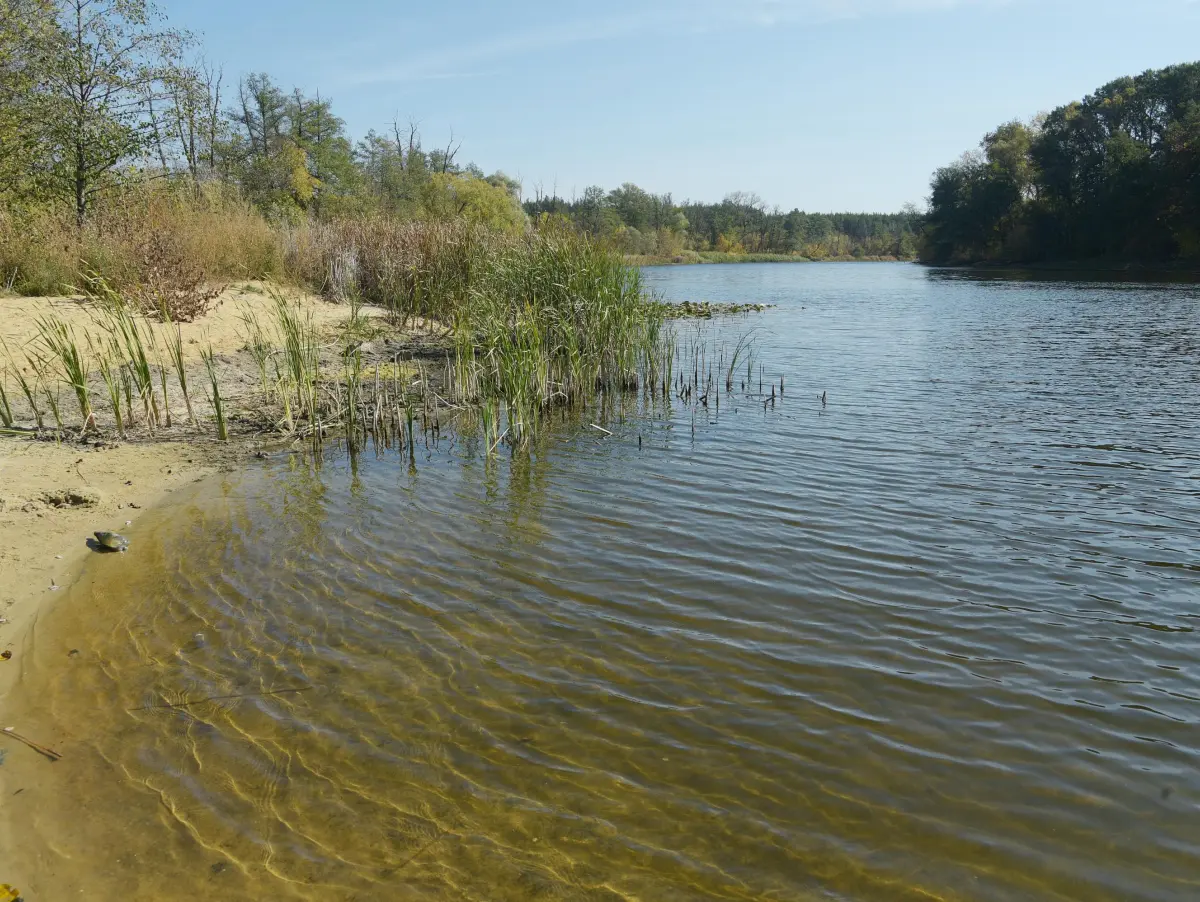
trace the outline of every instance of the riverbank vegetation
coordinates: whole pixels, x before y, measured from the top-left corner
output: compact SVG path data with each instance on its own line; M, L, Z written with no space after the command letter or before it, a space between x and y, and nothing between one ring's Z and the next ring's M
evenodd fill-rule
M233 278L291 277L293 257L313 224L348 219L378 222L464 223L516 234L529 226L513 179L460 163L457 143L426 150L416 127L397 122L354 143L327 98L281 87L266 74L252 74L231 84L220 69L203 60L191 35L169 28L146 0L0 0L0 288L26 294L60 294L80 286L86 273L100 274L116 288L161 299L197 293L208 283Z
M427 435L452 416L482 417L492 430L491 447L523 444L548 410L604 406L610 396L668 385L659 374L671 346L662 324L670 311L648 299L637 270L626 266L620 253L565 228L511 235L464 223L383 227L365 236L360 223L309 230L295 262L337 275L333 289L347 301L335 308L348 311L336 328L316 322L312 310L274 285L249 285L241 293L237 346L215 351L205 336L205 321L189 325L188 343L166 309L146 307L93 274L68 315L49 311L33 318L24 340L0 347L0 432L59 440L90 437L163 438L262 436L321 439L332 431L354 446L370 435L410 449L418 428Z
M771 211L754 195L732 195L720 204L677 203L629 185L608 193L590 188L579 202L540 198L521 205L521 187L513 178L461 162L456 140L428 148L415 124L395 120L355 141L326 96L283 87L263 72L233 80L203 57L193 36L170 27L147 0L0 0L0 290L44 296L69 292L93 274L148 304L171 303L174 316L194 316L213 284L232 279L296 279L321 292L341 276L309 267L302 248L323 242L329 223L359 222L361 233L377 237L393 225L464 223L508 235L568 224L578 232L628 255L647 254L663 261L911 257L913 216L825 215Z
M146 0L0 0L0 237L0 285L24 295L73 295L92 319L82 333L48 313L32 340L5 350L0 365L0 413L8 430L86 434L100 427L151 434L172 427L172 395L182 400L194 427L194 390L204 385L220 437L232 429L219 352L204 347L202 368L188 374L172 324L202 319L225 285L234 280L260 280L304 289L353 308L372 304L395 336L419 325L441 337L440 356L448 369L444 404L503 405L515 441L546 407L588 402L594 394L638 386L658 341L662 315L618 250L552 216L533 224L522 209L515 181L459 163L456 143L426 151L415 126L398 123L353 143L327 98L283 89L261 73L228 86L221 71L196 58L191 36L169 28ZM397 361L362 357L353 334L318 343L314 325L292 311L280 294L246 338L262 376L263 408L274 427L287 434L321 435L332 421L349 426L374 402L377 417L407 405L386 391L377 366ZM366 364L377 364L373 390L362 390ZM67 399L78 401L77 423Z
M1113 81L1087 97L1025 123L1014 120L984 137L979 150L938 171L933 178L929 210L921 240L921 261L936 264L1127 260L1147 263L1200 262L1200 63L1171 67Z

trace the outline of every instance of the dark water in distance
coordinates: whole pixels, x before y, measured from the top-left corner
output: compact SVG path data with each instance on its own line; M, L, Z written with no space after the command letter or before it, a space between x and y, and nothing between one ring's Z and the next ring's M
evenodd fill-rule
M714 326L730 337L757 328L757 360L786 390L773 408L741 394L695 425L684 411L606 421L614 435L559 425L529 460L481 460L465 440L420 459L329 460L316 476L297 460L234 480L137 536L130 555L101 557L38 635L39 659L26 678L27 718L73 753L45 777L17 867L36 890L93 891L97 898L194 899L207 890L253 899L886 900L1180 900L1200 898L1200 297L1197 286L995 281L904 265L778 265L648 269L648 281L669 298L778 304L766 313ZM134 712L131 708L283 686L315 686L305 694Z

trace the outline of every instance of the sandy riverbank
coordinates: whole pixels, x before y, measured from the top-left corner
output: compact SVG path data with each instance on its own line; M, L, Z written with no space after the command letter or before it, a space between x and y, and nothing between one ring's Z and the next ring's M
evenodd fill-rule
M0 659L0 700L9 691L21 670L22 642L46 604L73 582L90 550L86 542L95 530L118 530L136 542L138 522L152 507L169 502L173 491L250 458L269 436L246 435L227 443L216 442L209 429L197 430L186 426L182 397L169 400L177 424L152 439L142 434L121 442L109 429L81 440L49 441L19 434L0 435L0 550L0 653L12 652L11 659ZM180 326L185 358L197 384L202 384L200 349L211 347L221 358L222 395L233 404L252 395L257 378L245 344L242 316L250 309L262 315L272 302L261 286L251 283L226 289L205 316ZM37 336L37 319L50 314L70 324L80 334L98 334L98 321L89 303L77 298L29 298L0 296L0 334L9 350L20 352ZM313 295L291 295L318 327L334 330L350 316L349 307L328 303ZM193 399L201 419L207 414L207 402ZM9 383L9 399L20 417L19 401Z

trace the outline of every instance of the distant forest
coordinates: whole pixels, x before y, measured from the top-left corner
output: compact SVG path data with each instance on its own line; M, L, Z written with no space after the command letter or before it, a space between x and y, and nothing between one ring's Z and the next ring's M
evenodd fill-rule
M984 137L979 150L936 172L920 249L921 261L935 264L1110 260L1161 262L1200 260L1200 63L1175 66L1113 81L1080 102L1072 102L1028 123L1010 121Z
M756 194L732 193L719 203L675 202L670 194L654 194L628 183L610 192L598 187L588 188L581 198L569 201L557 196L537 196L523 205L527 214L534 218L545 216L565 217L582 230L616 243L627 253L634 255L689 259L698 254L709 253L737 257L757 255L785 255L819 260L891 257L909 259L915 257L921 216L914 208L900 213L811 213L770 209Z

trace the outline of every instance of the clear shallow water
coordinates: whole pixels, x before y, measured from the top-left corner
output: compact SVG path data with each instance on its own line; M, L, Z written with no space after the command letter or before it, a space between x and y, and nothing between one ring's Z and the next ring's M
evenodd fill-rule
M422 459L329 460L317 473L297 459L215 485L140 530L131 555L100 557L39 630L18 707L5 716L67 756L55 766L9 748L4 806L21 827L11 867L32 902L89 892L101 899L194 899L205 891L252 899L516 899L1179 900L1200 897L1200 641L1200 293L1195 286L987 281L900 265L769 265L648 270L653 285L674 299L776 303L776 310L719 326L733 337L753 327L768 380L785 377L786 394L772 409L737 392L692 429L691 413L627 410L608 440L582 424L557 426L530 460L480 461L470 441L445 443ZM168 708L131 709L286 687L313 687L306 693Z

